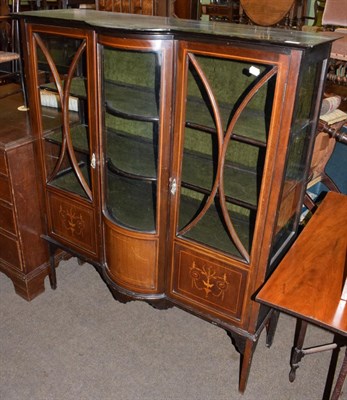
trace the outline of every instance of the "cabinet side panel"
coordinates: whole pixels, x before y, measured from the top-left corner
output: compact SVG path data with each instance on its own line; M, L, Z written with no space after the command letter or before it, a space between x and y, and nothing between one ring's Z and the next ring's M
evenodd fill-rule
M14 208L17 219L18 233L21 245L21 249L25 266L25 272L28 273L47 262L49 258L48 253L48 247L41 237L43 233L43 228L37 182L35 158L33 144L32 142L26 145L18 147L8 153L8 161L14 197Z

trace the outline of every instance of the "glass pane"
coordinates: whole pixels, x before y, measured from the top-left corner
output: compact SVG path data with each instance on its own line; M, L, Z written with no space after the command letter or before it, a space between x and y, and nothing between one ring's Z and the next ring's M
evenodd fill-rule
M156 195L156 186L155 182L148 182L124 177L118 174L108 171L107 178L107 185L108 187L106 200L108 213L116 223L131 229L142 231L151 231L155 225Z
M305 67L299 82L299 91L297 96L287 156L286 169L280 204L280 209L277 218L277 224L276 233L274 240L272 255L274 255L296 230L301 209L297 207L300 201L302 189L306 184L304 181L306 162L312 134L312 112L313 114L312 104L315 104L316 91L319 86L318 81L320 77L322 65L321 64L311 64Z
M90 148L88 126L88 118L86 78L86 58L85 41L82 39L68 38L55 35L41 34L35 34L39 80L39 88L42 121L45 143L46 176L48 184L74 193L91 200L90 153ZM66 111L68 124L64 125L64 115ZM67 108L63 109L66 102Z
M268 133L271 118L274 87L276 83L276 75L271 66L241 62L229 59L211 57L189 54L189 60L182 172L180 208L178 234L188 238L243 258L248 258L251 247L258 201L262 179ZM221 130L218 129L218 120L221 120Z
M231 236L224 222L220 205L218 201L214 201L200 221L183 235L183 236L200 243L206 245L213 247L231 254L235 256L240 256L240 253L233 243ZM179 226L183 228L197 216L206 202L206 196L200 195L195 192L188 189L183 189L181 194L180 211ZM249 232L254 223L254 213L244 208L228 204L228 210L234 226L238 233L241 241L249 253L250 250L250 237Z
M104 132L106 148L106 173L107 189L106 204L109 216L115 223L134 230L152 232L156 231L156 198L158 167L159 96L160 90L160 60L161 54L154 52L126 51L114 48L104 47L103 52L103 78L104 86L103 99L105 107Z
M270 69L268 66L251 63L239 62L234 60L201 56L194 55L194 58L203 72L205 78L211 87L214 96L218 104L223 130L225 131L242 100L257 83L264 74ZM271 116L272 100L272 95L273 91L268 89L273 86L276 81L272 80L259 88L256 96L254 96L238 120L233 132L259 141L266 142L267 136L268 122ZM211 102L208 96L207 88L197 70L191 61L189 68L188 79L187 120L188 124L214 129L216 124Z

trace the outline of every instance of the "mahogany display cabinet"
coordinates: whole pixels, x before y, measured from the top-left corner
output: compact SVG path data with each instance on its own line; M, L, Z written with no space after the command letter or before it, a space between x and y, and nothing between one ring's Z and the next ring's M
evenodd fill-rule
M157 307L176 305L228 331L241 355L240 391L244 391L253 354L259 335L266 325L270 334L276 322L269 309L254 302L253 297L293 241L297 232L320 106L331 42L326 37L257 27L109 13L84 10L25 12L19 15L26 49L25 61L33 132L38 137L40 158L36 160L42 173L46 204L47 240L53 248L60 247L96 266L113 294L123 301L137 299L147 301Z

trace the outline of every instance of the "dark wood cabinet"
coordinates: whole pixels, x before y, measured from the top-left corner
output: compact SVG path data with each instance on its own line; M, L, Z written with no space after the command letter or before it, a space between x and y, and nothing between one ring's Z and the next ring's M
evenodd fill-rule
M48 241L55 246L60 246L96 265L114 295L122 300L141 299L157 306L176 305L226 329L234 339L242 357L240 391L245 389L253 352L260 333L272 319L270 310L252 301L254 294L274 269L297 233L331 43L328 38L292 32L290 38L283 30L237 25L155 18L155 25L151 18L108 14L91 11L26 12L20 16L28 44L26 57L33 130L40 144L39 159L45 189Z
M35 144L36 138L30 134L29 122L27 118L27 113L16 110L22 103L21 94L15 94L0 100L2 128L0 138L0 270L12 280L15 290L20 296L27 300L31 300L45 290L44 280L48 273L49 260L48 247L41 236L44 232L43 214L41 214L39 183L39 177L36 165Z

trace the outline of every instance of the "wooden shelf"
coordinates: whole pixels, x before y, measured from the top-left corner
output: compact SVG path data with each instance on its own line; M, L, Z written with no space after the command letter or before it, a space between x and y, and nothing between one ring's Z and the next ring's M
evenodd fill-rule
M158 122L158 106L155 91L150 89L133 85L129 85L106 81L105 84L105 89L106 111L114 115L139 121L152 122Z

